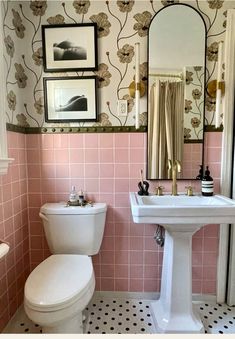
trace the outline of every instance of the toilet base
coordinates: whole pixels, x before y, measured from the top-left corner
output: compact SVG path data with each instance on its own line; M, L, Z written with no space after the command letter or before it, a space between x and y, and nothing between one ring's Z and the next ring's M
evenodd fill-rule
M69 319L68 318L63 321L62 321L54 326L49 326L51 327L46 326L42 326L42 333L55 333L66 334L64 333L71 334L83 334L83 319L82 312L78 312L73 318Z

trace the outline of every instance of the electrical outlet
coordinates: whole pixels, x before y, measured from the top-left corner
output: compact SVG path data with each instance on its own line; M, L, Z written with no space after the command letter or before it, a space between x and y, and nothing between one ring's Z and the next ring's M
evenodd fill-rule
M127 115L127 100L121 99L119 100L118 101L118 115L122 117L128 116Z

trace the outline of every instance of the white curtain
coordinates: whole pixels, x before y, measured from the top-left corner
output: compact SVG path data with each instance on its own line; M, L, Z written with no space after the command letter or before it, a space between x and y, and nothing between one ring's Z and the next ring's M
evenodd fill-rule
M152 86L150 90L149 115L148 124L148 179L164 179L168 178L167 164L169 159L173 161L178 159L181 163L183 159L184 127L183 121L184 115L184 85L182 81L165 81L157 80Z

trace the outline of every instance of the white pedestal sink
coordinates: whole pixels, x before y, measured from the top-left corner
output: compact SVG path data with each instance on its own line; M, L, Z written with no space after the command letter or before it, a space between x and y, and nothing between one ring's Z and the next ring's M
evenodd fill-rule
M152 195L148 196L140 196L132 191L130 195L131 209L134 222L139 223L150 223L162 225L165 229L165 239L162 274L160 298L151 304L152 314L158 333L203 333L204 329L203 325L198 315L193 309L192 298L192 235L203 226L207 224L222 223L235 223L235 201L220 195L216 195L211 197L178 195L174 196L169 195L159 196Z

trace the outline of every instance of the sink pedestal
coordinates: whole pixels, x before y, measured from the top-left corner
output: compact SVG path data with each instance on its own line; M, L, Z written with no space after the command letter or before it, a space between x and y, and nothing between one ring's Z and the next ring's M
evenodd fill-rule
M197 313L193 310L192 297L192 235L204 225L201 225L190 224L186 225L171 224L173 225L162 225L165 229L165 239L161 285L161 291L159 300L152 302L151 306L153 319L158 333L204 333L204 327Z

